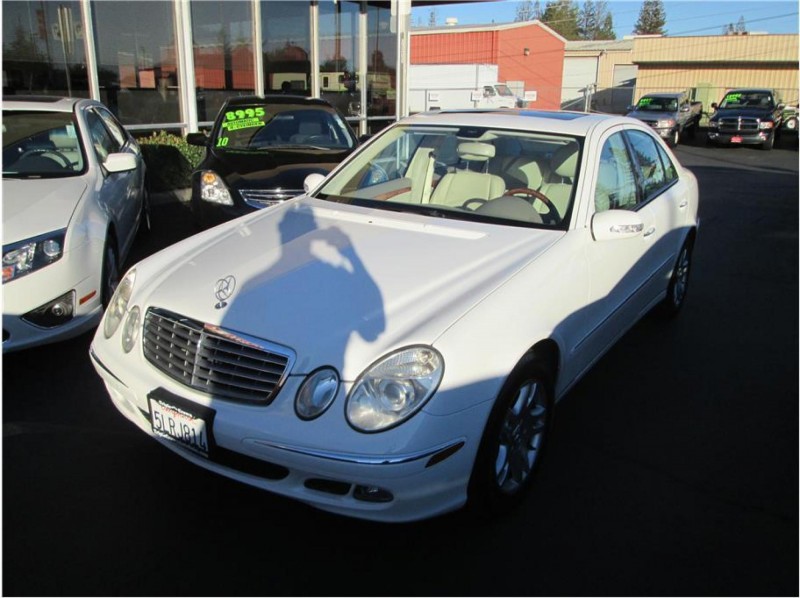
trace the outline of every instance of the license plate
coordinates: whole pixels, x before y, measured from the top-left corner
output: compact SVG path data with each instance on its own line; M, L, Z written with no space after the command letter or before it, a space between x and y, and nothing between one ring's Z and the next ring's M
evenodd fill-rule
M150 422L154 434L178 444L204 457L209 457L213 443L213 437L211 428L213 419L213 410L192 404L178 397L170 396L163 396L152 392L149 396L150 416Z
M742 143L742 137L740 136L735 136L731 137L731 143Z

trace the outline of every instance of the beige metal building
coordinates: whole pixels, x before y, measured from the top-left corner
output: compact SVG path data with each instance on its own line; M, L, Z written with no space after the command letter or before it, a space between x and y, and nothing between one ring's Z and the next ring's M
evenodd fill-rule
M661 36L635 36L621 40L602 42L568 42L565 51L565 93L580 102L583 92L577 92L588 85L596 85L591 102L592 109L600 111L620 112L620 97L629 97L631 103L646 93L695 89L695 99L702 102L706 111L710 111L710 103L719 101L727 89L738 87L760 87L774 89L784 102L794 104L798 99L798 77L800 48L798 35L749 34L745 35L675 37Z

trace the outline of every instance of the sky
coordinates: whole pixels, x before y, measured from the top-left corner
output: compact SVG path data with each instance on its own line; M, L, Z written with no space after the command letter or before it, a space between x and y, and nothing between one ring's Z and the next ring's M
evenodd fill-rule
M798 33L798 1L738 0L717 1L695 0L663 0L666 17L665 29L669 36L694 35L719 35L726 24L736 24L742 16L749 32L765 32L775 34ZM514 21L519 0L496 0L467 2L456 4L412 8L411 22L413 26L427 26L431 8L435 8L438 26L443 26L447 17L457 17L459 25L502 23L509 23ZM643 0L607 0L607 6L612 15L617 38L632 34ZM543 9L547 0L539 0ZM584 0L576 0L580 7Z

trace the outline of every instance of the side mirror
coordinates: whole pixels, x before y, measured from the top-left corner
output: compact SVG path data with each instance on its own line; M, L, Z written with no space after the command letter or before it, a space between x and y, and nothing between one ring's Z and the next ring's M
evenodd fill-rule
M106 170L110 173L125 172L135 170L137 167L137 158L131 154L123 153L113 153L108 155L103 165Z
M209 138L205 134L201 132L196 132L187 134L186 139L187 143L191 145L200 146L206 146L208 142Z
M680 111L683 112L689 112L690 110L690 106L687 104L685 104L681 106Z
M777 107L777 109L782 111L783 110L787 107L786 106L784 103L779 103Z
M304 180L304 184L303 184L305 193L310 193L318 188L325 179L325 175L317 173L312 173L307 176Z
M716 102L712 102L711 105L711 107L713 110L717 110L718 108L718 104Z
M644 223L640 215L636 212L625 210L614 209L597 213L593 216L591 225L593 237L597 241L606 241L630 238L640 235L644 229Z
M630 105L626 107L627 112L631 112L635 110L636 108L636 106L634 105Z

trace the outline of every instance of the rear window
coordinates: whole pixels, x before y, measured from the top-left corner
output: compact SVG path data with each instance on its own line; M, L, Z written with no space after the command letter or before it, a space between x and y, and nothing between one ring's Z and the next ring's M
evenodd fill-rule
M212 143L216 148L224 150L254 150L298 147L309 147L323 149L349 149L355 146L355 141L344 121L337 113L312 106L296 105L271 106L267 104L254 104L228 107L221 112L215 131L215 136Z

